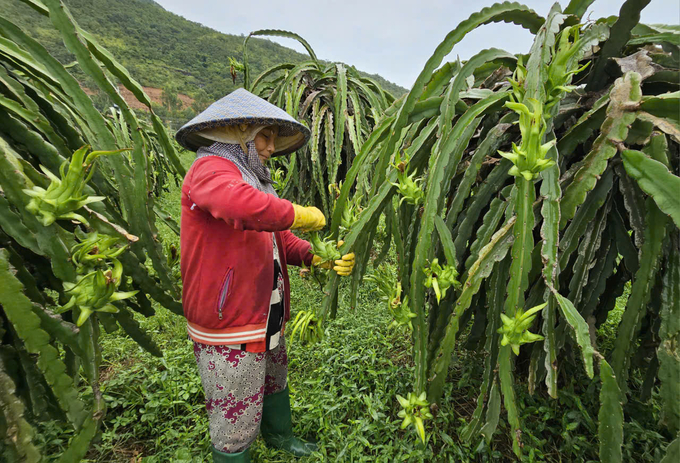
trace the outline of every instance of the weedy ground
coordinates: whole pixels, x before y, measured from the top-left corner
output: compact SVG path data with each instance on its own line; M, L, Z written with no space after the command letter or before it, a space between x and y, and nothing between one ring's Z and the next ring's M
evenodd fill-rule
M311 347L289 343L289 376L295 433L320 440L320 453L298 461L302 462L420 462L513 461L504 410L490 446L482 439L468 444L459 440L460 431L474 411L483 365L483 354L465 348L465 333L458 345L436 421L428 424L428 444L421 445L412 429L399 430L397 394L404 396L411 392L413 373L409 332L389 327L391 319L386 307L378 303L371 283L366 282L360 289L357 307L350 309L348 287L341 287L339 317L327 325L323 341ZM164 358L154 358L121 332L103 335L102 389L109 408L100 435L88 456L88 462L182 463L210 461L210 445L203 393L184 319L157 306L157 315L148 319L137 317L164 351ZM559 399L550 399L541 388L531 396L524 384L517 390L522 412L525 461L599 461L597 435L598 385L580 372L570 372L562 377ZM669 440L658 429L658 406L655 396L649 405L636 402L634 389L626 409L624 456L625 461L659 462ZM292 311L310 310L321 304L322 294L316 281L301 278L296 269L291 267ZM71 436L53 425L45 425L37 437L48 454L59 455ZM597 345L606 352L616 335L616 328L625 304L625 293L607 323L599 331ZM252 448L254 461L272 463L294 461L289 455L266 448L259 437ZM175 217L179 218L179 187L172 184L160 203ZM178 238L164 226L159 227L165 241L177 244ZM640 388L643 379L632 380Z

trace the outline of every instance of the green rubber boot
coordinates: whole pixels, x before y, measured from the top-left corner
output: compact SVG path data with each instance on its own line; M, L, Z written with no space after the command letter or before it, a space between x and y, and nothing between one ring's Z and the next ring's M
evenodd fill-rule
M227 453L219 451L213 447L212 449L213 463L250 463L251 461L249 448L247 448L243 451L238 453Z
M285 389L277 393L264 396L263 413L260 430L263 437L268 445L288 452L296 456L306 456L317 450L317 445L294 437L292 430L292 424L289 391L288 386Z

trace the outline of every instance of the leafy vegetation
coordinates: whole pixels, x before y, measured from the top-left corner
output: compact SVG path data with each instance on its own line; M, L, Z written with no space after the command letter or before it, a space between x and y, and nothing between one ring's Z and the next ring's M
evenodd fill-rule
M270 68L251 83L248 56L244 61L245 83L296 115L311 107L310 122L316 140L325 139L326 170L309 168L319 201L326 182L336 183L325 205L331 219L329 237L313 237L316 249L326 255L353 250L358 266L345 284L331 271L322 292L312 274L302 272L292 279L298 339L291 347L291 386L299 433L318 433L323 446L309 461L451 461L516 459L526 461L672 461L680 451L679 356L680 236L676 187L680 165L678 106L678 28L637 24L646 1L626 0L621 16L580 23L590 1L573 0L564 10L556 3L546 18L518 3L499 3L475 13L451 31L429 59L410 92L395 101L377 84L343 65L319 63L309 45L293 33L272 30L305 43L312 61ZM60 0L23 0L39 14L50 18L49 33L61 38L83 74L119 107L100 113L73 75L41 45L4 16L0 18L0 398L3 457L10 461L203 461L210 448L200 386L180 313L177 244L178 182L191 160L191 152L180 157L143 89L106 49L74 21ZM482 50L466 62L441 63L455 45L473 29L497 21L513 22L536 34L530 53L516 56L498 49ZM118 94L113 81L121 82L150 111L142 122ZM254 452L265 461L285 461L286 457L257 443ZM292 161L274 175L291 177L299 169ZM177 104L170 87L165 96L170 106ZM373 291L384 304L376 310Z
M179 284L171 269L173 262L157 235L156 215L177 230L175 222L154 203L154 198L162 189L157 182L166 183L171 176L182 177L186 172L160 119L151 112L150 122L140 122L102 70L102 66L150 108L151 102L127 71L88 33L78 27L59 0L51 0L31 3L38 13L47 15L82 69L118 107L107 117L99 113L74 77L38 43L9 20L0 17L0 195L0 336L2 343L0 378L3 382L1 430L10 438L3 441L2 454L7 461L40 462L42 453L32 444L33 426L43 420L66 422L74 437L58 461L78 461L84 457L106 413L106 403L100 390L99 373L101 361L100 330L110 331L121 329L152 354L162 355L158 347L131 314L131 310L150 316L154 313L149 297L178 314L182 313ZM79 386L82 372L88 389Z
M325 326L325 336L312 348L297 342L290 346L290 380L296 434L320 439L322 453L298 461L305 463L328 461L380 462L461 461L507 461L512 445L507 436L507 421L501 416L489 444L483 440L475 447L461 441L466 421L474 411L484 356L466 348L470 333L466 331L454 353L455 357L437 421L428 424L428 446L417 443L409 430L400 430L399 405L393 394L408 395L413 371L410 342L406 330L390 327L390 312L375 306L373 294L375 287L369 283L361 286L355 311L343 311ZM102 390L109 407L100 438L89 452L86 461L124 463L136 458L146 463L172 461L197 463L209 460L210 444L200 380L184 320L163 309L158 309L156 316L139 320L141 325L164 351L164 358L153 357L122 333L103 334ZM579 373L560 389L558 399L552 399L543 393L529 394L524 390L518 391L518 401L522 404L526 453L535 461L598 461L597 418L598 408L597 385ZM650 406L635 403L634 417L626 422L622 451L626 461L655 462L663 456L667 441L659 434L656 422L661 414L659 395L654 393ZM312 311L322 300L315 281L291 272L293 318L301 311ZM65 447L71 434L52 424L46 423L38 431L35 441L49 454L58 455ZM253 459L275 463L289 462L289 455L267 448L259 438L253 446ZM349 300L349 284L340 288L340 302ZM392 252L384 265L393 272L396 256ZM179 196L176 189L163 198L169 204ZM613 338L599 337L599 344L613 342ZM621 299L619 308L622 312L626 302Z
M306 146L289 157L276 159L286 173L279 183L280 194L298 203L315 205L329 217L333 209L335 198L339 192L338 183L342 181L361 147L386 109L394 102L394 97L383 89L375 80L361 76L355 68L338 63L324 64L318 60L312 48L303 38L291 32L276 30L253 31L244 42L244 47L255 36L282 36L297 40L304 45L311 58L298 64L285 62L269 68L252 80L251 76L250 53L244 48L244 60L243 66L245 85L251 92L285 109L288 113L307 124L312 130L312 138ZM363 198L370 190L371 175L366 171L355 190L355 200L343 210L344 228L350 228Z
M592 379L599 364L603 381L600 444L610 460L619 462L624 415L615 411L618 403L628 400L630 372L640 369L647 379L643 396L648 401L656 380L675 385L679 369L674 333L661 347L659 313L679 303L669 292L666 298L654 297L676 273L670 254L677 254L678 227L670 221L680 203L671 192L678 181L679 156L677 111L665 113L661 108L678 107L677 59L678 32L674 27L638 25L639 11L648 3L631 1L623 4L622 16L580 24L580 16L563 12L556 3L545 20L523 5L507 2L485 8L458 25L437 48L408 94L377 125L347 173L332 217L331 238L340 236L341 213L359 172L374 171L368 204L344 238L344 249L353 249L360 256L355 281L363 278L381 215L387 224L383 250L394 245L398 260L397 292L403 291L413 318L414 397L424 393L434 412L441 401L458 335L470 324L477 346L487 354L477 407L463 437L472 444L492 434L498 423L502 397L515 456L523 458L523 414L517 391L526 384L530 393L543 389L556 399L560 388L581 365ZM452 47L473 29L495 21L512 22L535 33L535 42L527 55L514 56L497 49L482 50L465 63L441 63ZM607 317L629 279L633 283L608 366L590 338ZM442 296L430 279L434 262L455 268L462 284ZM327 296L317 316L320 322L335 317L338 278L332 275L326 287ZM587 2L572 1L566 11L580 11ZM664 395L669 412L678 399ZM671 423L664 432L673 439L677 429ZM658 353L665 362L664 375L659 375ZM603 64L612 59L618 72ZM668 395L673 386L661 386Z

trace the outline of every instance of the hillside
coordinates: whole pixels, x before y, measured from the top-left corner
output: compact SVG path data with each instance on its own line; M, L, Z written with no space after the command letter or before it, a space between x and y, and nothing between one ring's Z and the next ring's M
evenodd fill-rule
M165 88L188 95L199 103L216 99L242 85L237 78L235 85L229 73L228 57L242 58L243 36L224 34L167 11L152 0L64 0L74 17L84 29L96 34L100 42L122 62L142 85L158 89ZM52 54L65 63L73 60L48 20L17 0L0 0L0 8L18 25L44 44ZM282 62L299 62L309 57L266 39L253 38L249 43L249 59L253 75L257 75L270 66ZM378 76L371 75L396 96L403 94L406 90ZM87 86L87 81L83 78L83 84Z

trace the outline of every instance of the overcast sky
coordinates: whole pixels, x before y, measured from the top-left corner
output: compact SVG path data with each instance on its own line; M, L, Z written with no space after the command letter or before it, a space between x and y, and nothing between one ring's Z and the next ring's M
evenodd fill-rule
M167 10L222 32L233 34L246 34L257 29L281 29L293 31L308 41L320 59L345 62L369 73L376 73L391 81L409 89L436 47L457 24L485 6L491 6L496 1L386 0L347 0L343 2L322 0L290 0L277 2L257 0L233 1L203 0L155 0ZM515 53L527 53L531 45L532 35L526 30L513 24L497 23L483 26L472 32L456 45L447 60L454 60L457 54L462 60L485 48L496 47ZM648 23L680 24L680 0L653 0L641 13L641 22ZM596 0L589 10L591 19L618 14L624 0ZM545 17L554 2L547 0L526 0L522 2ZM305 49L292 39L270 37L270 39L304 53ZM569 1L563 1L561 6L566 7Z

